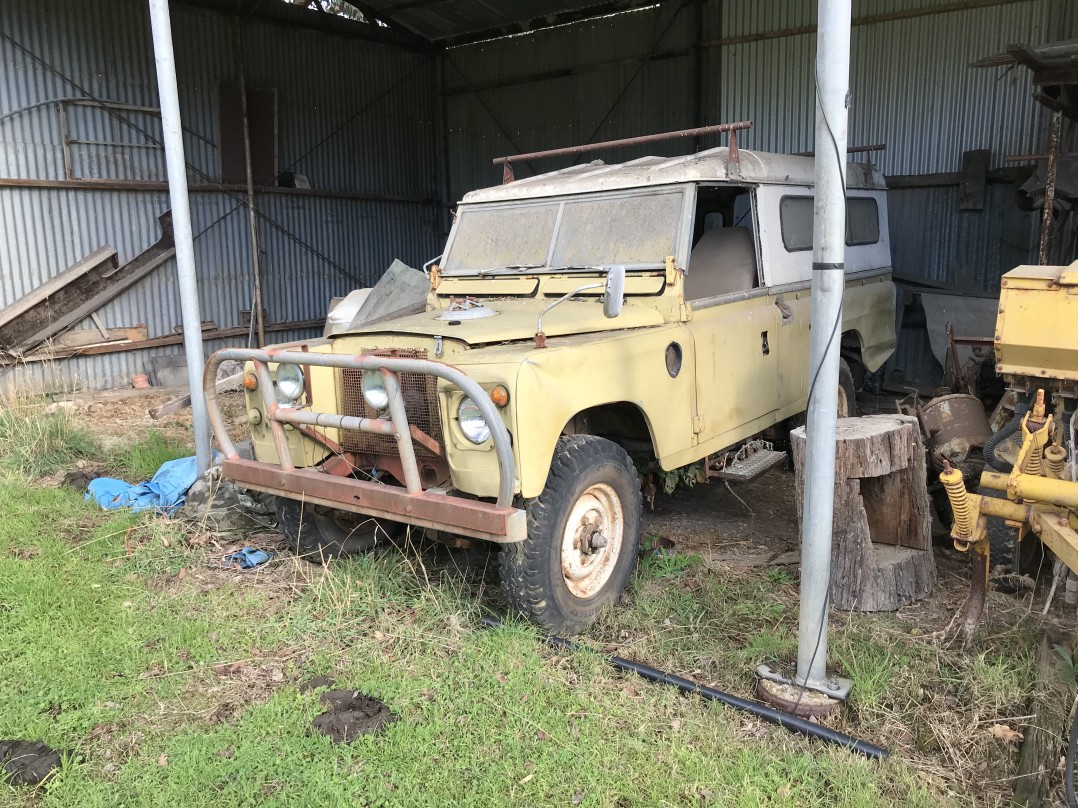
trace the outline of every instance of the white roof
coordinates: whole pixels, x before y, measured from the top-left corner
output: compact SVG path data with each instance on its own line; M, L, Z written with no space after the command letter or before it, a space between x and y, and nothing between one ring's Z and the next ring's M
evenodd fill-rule
M518 180L508 184L467 192L462 201L466 203L502 201L694 182L723 182L809 186L814 185L814 158L739 149L741 178L729 176L729 148L721 147L686 156L671 158L654 156L644 157L624 163L608 165L597 161ZM886 189L883 176L870 164L850 162L847 171L847 188Z

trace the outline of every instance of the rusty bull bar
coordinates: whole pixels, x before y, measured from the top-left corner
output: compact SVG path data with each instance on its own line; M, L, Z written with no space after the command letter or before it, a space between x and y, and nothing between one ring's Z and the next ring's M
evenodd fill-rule
M515 467L509 433L491 400L477 382L450 365L429 360L365 355L320 354L279 349L231 349L219 350L209 358L202 378L210 423L225 459L221 465L225 476L250 488L272 494L283 494L307 502L502 543L521 541L527 536L525 511L512 507ZM405 372L432 375L456 386L475 402L490 430L499 468L498 498L494 504L423 490L398 375ZM404 488L327 474L317 469L295 468L283 425L316 426L387 435L395 439L404 474ZM269 363L349 369L383 374L389 402L389 418L363 418L282 406L274 395ZM225 428L216 393L216 374L221 363L227 360L253 363L280 465L241 459Z

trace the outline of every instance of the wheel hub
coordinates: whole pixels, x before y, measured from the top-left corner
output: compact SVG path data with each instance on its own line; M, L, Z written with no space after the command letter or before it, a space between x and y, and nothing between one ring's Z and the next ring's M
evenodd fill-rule
M566 521L561 550L563 577L567 587L575 597L590 598L597 594L610 578L619 555L624 531L624 510L619 497L612 487L603 482L590 487L581 495L572 508Z

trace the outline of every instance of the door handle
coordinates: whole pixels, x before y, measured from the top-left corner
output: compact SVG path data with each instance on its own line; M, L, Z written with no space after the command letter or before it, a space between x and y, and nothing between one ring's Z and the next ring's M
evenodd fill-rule
M793 321L793 310L780 296L775 299L775 305L779 308L781 316L780 324L784 326L787 325Z

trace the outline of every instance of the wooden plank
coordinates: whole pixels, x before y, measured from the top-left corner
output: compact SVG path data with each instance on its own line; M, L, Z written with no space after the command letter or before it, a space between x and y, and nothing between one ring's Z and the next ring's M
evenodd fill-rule
M148 413L155 421L191 406L191 396L189 392L172 399L157 407L149 409ZM216 386L217 393L241 385L244 374L241 372L217 381Z
M27 350L35 347L50 337L67 329L84 319L163 264L174 255L175 250L171 243L166 247L160 240L156 245L110 274L106 285L67 314L20 341L16 350Z
M0 328L5 325L96 268L107 262L111 262L113 268L118 265L116 248L106 244L95 251L48 280L0 311Z
M168 335L160 337L150 338L140 342L100 344L84 348L44 353L40 352L0 362L0 366L18 364L22 362L48 361L79 356L87 356L176 345L183 344L182 335ZM267 324L266 332L322 328L325 319L315 319L271 324ZM238 327L203 333L203 341L241 337L246 337L249 333L249 328Z
M52 347L71 348L77 348L122 341L133 342L144 341L148 339L148 329L144 324L130 327L107 328L104 338L97 329L84 329L72 330L57 336L52 342Z
M1020 754L1011 805L1026 808L1047 804L1046 800L1064 742L1069 708L1071 704L1072 690L1063 680L1058 668L1058 660L1054 651L1056 644L1070 648L1068 637L1058 629L1046 627L1040 639L1038 651L1038 663L1030 712L1033 717L1022 729L1025 735Z

